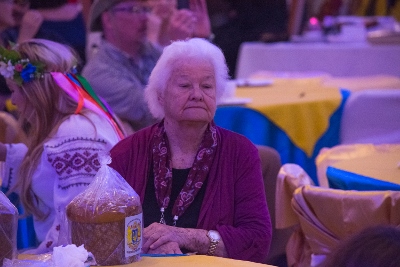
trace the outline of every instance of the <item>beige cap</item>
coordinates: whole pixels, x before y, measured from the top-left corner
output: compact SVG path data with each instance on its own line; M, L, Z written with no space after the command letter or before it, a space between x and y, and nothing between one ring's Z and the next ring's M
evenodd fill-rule
M89 15L89 30L92 31L101 31L104 29L102 28L101 15L102 13L118 3L127 0L95 0L91 6L90 12Z

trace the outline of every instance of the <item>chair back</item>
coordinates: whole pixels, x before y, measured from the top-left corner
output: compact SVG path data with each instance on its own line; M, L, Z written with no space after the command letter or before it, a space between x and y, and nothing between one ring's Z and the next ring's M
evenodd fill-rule
M347 191L320 187L309 184L311 179L305 175L300 166L292 164L288 167L286 163L281 169L278 178L277 195L282 196L281 199L277 198L276 208L281 210L284 215L279 218L286 221L276 225L282 226L297 225L298 227L289 240L286 249L288 266L320 266L327 255L336 248L340 241L368 227L378 225L389 225L400 226L400 192L394 191ZM280 203L289 203L290 200L291 209L285 210L285 206Z
M286 253L285 249L287 241L292 233L292 229L289 228L285 229L278 229L276 226L276 215L275 210L276 194L275 196L276 188L277 176L280 169L282 165L280 159L279 153L274 149L267 146L256 145L261 161L262 173L266 198L272 224L272 239L269 253L265 263L272 265L282 266L286 261Z
M383 89L381 90L365 90L352 93L349 97L344 107L341 124L340 143L343 144L368 143L379 144L400 143L400 90L396 89Z

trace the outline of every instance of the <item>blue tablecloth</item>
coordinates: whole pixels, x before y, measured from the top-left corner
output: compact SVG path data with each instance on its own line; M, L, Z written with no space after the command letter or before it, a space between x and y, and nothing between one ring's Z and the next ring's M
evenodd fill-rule
M311 157L307 156L304 151L295 146L283 130L279 128L267 118L259 112L243 106L222 106L218 108L214 119L215 123L222 127L244 135L250 139L255 144L269 146L276 149L280 154L282 163L294 163L300 165L310 176L317 186L318 184L316 170L315 159L322 147L332 147L339 144L340 123L344 105L351 92L343 89L341 90L342 100L341 104L331 117L329 123L329 128L318 141Z
M330 188L337 189L346 190L369 191L378 191L385 190L400 191L400 185L380 180L339 169L332 167L328 167L326 173L328 180Z

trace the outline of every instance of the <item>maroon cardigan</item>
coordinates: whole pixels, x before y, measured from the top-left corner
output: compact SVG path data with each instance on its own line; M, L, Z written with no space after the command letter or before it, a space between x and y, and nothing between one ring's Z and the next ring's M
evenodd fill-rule
M206 191L198 219L197 228L206 230L215 229L219 232L226 248L229 258L259 262L264 262L268 253L271 241L272 232L271 223L266 201L262 177L260 161L256 147L245 137L222 128L217 127L218 146L214 160L209 173ZM153 125L137 132L121 141L111 150L112 162L110 166L121 174L139 195L143 204L151 157L150 148L151 139L157 126Z

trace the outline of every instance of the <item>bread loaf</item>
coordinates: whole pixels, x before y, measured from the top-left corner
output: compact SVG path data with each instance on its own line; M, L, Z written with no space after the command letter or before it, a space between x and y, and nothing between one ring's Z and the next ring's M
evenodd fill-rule
M78 195L67 207L67 216L70 222L71 228L71 237L72 243L78 246L83 244L85 249L93 253L96 261L99 265L119 265L131 263L140 259L140 251L133 252L135 249L140 250L139 242L141 238L142 222L142 209L138 197L128 195L126 191L118 190L111 195L106 194L101 196L101 199L95 199L95 195L90 193L82 195ZM125 248L128 244L128 249Z

